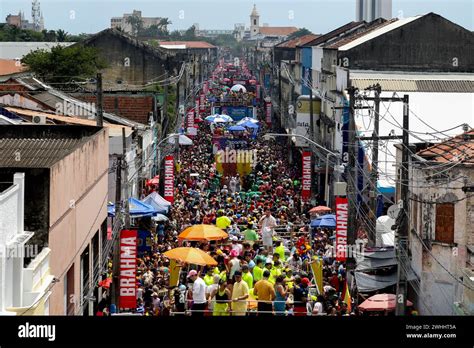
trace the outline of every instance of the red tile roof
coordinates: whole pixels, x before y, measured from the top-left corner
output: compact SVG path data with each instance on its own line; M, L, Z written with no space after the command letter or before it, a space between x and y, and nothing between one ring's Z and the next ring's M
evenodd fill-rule
M309 34L305 35L288 40L285 41L275 46L278 48L295 48L295 47L303 45L317 38L319 35L312 34Z
M457 136L418 152L418 155L431 161L442 162L458 162L474 164L474 129L473 129Z
M299 30L295 27L260 27L259 30L260 34L266 35L269 36L287 36Z
M24 70L26 66L17 63L17 61L13 59L0 59L0 76L12 74L20 72Z
M163 45L170 46L175 45L177 46L184 45L187 47L185 48L194 49L200 49L215 48L217 47L207 42L201 41L159 41L159 45Z

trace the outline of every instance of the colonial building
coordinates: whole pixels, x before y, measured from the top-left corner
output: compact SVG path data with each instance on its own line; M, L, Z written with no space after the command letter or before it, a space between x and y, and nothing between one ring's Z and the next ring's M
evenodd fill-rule
M133 9L133 13L125 14L121 17L111 17L111 28L116 29L121 28L125 32L129 34L133 34L133 27L130 20L130 17L134 17L141 21L141 25L143 29L147 29L154 25L159 25L163 19L162 17L142 17L142 11L134 10ZM162 25L162 29L166 31L167 29L167 25L163 26Z

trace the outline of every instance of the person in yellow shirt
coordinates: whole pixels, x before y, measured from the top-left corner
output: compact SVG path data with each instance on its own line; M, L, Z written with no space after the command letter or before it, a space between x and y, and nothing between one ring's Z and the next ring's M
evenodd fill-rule
M275 261L275 262L271 269L270 270L270 274L269 281L275 286L276 278L282 274L282 270L279 261Z
M248 265L243 265L242 268L242 278L247 284L250 290L251 289L253 288L253 284L254 282L252 274L250 273Z
M294 284L294 280L293 276L292 271L291 269L286 269L285 272L285 283L288 287L289 291L290 290L293 288Z
M262 279L263 273L262 264L263 262L261 258L257 258L256 263L256 264L253 269L253 279L255 283Z
M279 255L279 259L281 262L285 262L285 249L281 240L280 242L279 240L278 245L274 250L274 253Z
M226 230L232 223L231 219L228 217L224 215L222 211L218 211L218 216L216 220L216 226L224 230Z
M232 294L232 303L231 307L233 316L245 316L247 312L247 300L249 296L249 289L247 284L242 278L242 273L239 271L234 272L235 282L233 285Z
M213 268L208 268L206 275L203 278L204 281L207 286L209 286L213 284L214 282L214 277L213 279L214 273Z

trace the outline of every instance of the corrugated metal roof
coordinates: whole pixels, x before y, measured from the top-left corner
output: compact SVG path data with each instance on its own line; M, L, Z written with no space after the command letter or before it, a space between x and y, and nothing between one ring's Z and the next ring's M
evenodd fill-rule
M169 49L199 49L216 48L216 46L204 41L159 41L158 43L161 47Z
M288 40L284 41L281 43L275 46L275 48L294 48L298 46L301 46L317 38L318 36L319 35L312 34L309 34L305 35Z
M55 139L51 139L45 138L41 139L31 138L19 138L17 139L11 138L0 139L0 167L31 168L50 168L50 167L73 151L75 147L84 142L86 138L73 139L69 138Z
M325 34L320 36L314 40L307 43L307 44L303 45L304 47L315 46L323 43L328 41L329 40L337 37L347 31L352 30L360 26L362 26L367 23L364 21L355 22L353 21L335 29Z
M13 59L22 58L29 53L36 50L40 49L51 50L51 48L59 45L65 47L72 45L75 42L0 42L0 58L9 59Z
M418 15L420 16L416 16L402 19L392 22L388 25L384 26L365 35L352 41L347 44L340 47L339 48L340 51L346 51L375 38L398 28L416 20L424 16Z
M443 93L474 93L474 81L466 80L441 80L437 79L429 80L388 79L365 79L353 78L351 80L353 86L361 90L377 83L381 85L383 91L406 92L429 92L434 93L438 92Z

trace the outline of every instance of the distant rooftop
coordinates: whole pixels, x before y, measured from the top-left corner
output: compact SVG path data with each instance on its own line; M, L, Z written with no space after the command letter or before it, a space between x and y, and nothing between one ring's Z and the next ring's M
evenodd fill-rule
M319 35L312 34L309 34L287 40L275 46L277 48L296 48L297 46L301 46L317 38Z
M435 145L428 148L417 153L420 156L432 161L440 162L444 163L449 162L460 162L468 164L474 164L474 129L471 130Z
M75 43L73 42L0 42L0 58L7 59L20 59L29 53L38 49L42 49L51 50L51 48L59 45L66 47Z
M162 48L171 49L201 49L216 48L216 46L204 41L159 41L158 43Z
M267 36L287 36L299 30L298 29L297 27L273 27L267 26L269 27L260 27L259 29L259 33L264 35Z

